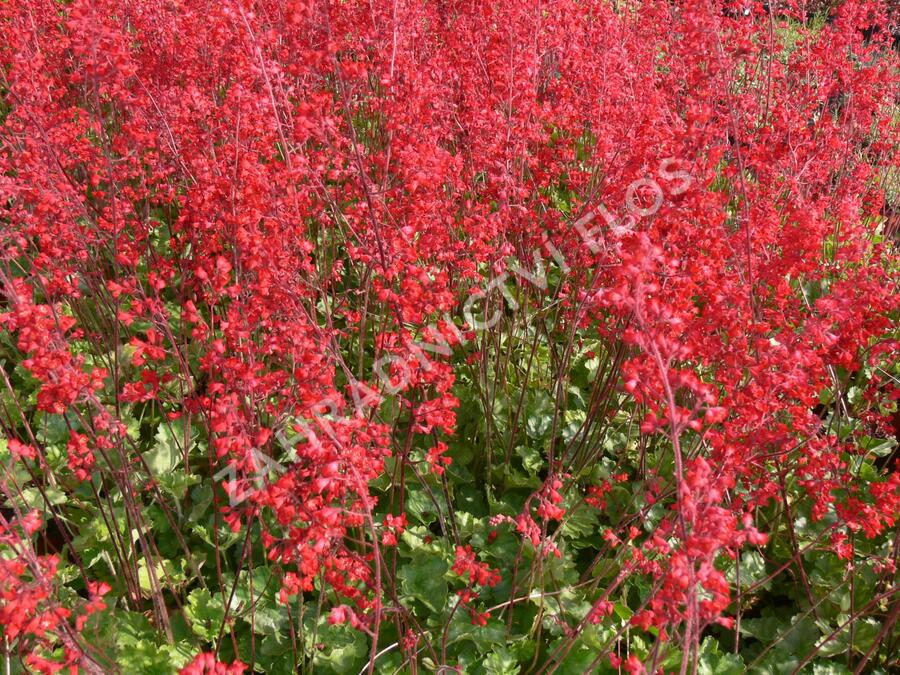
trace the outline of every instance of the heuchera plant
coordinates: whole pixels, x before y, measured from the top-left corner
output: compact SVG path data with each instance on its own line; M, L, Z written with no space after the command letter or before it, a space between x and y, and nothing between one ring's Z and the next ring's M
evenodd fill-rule
M872 1L504 0L221 0L12 0L0 3L0 534L0 618L6 672L286 673L891 672L900 666L898 556L900 393L898 261L898 5Z

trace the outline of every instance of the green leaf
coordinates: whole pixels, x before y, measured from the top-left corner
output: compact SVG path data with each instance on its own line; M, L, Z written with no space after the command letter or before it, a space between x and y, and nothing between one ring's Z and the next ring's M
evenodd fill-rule
M852 671L845 666L837 663L831 662L818 661L812 665L812 675L849 675Z
M467 612L457 611L454 615L449 628L448 634L450 643L466 640L471 641L482 653L492 649L498 645L504 645L507 640L506 624L496 619L489 619L486 626L473 626Z
M698 668L698 675L729 675L733 673L745 672L744 664L740 656L729 653L723 653L715 639L708 637L702 642Z
M596 510L582 503L577 505L571 503L577 495L573 492L565 505L568 510L564 522L562 530L564 536L570 539L571 545L576 548L582 548L596 545L596 535L598 523L598 515Z
M621 602L617 602L614 606L614 610L617 616L626 621L630 619L633 615L633 611Z
M773 641L784 621L771 616L766 616L759 618L746 618L741 621L740 628L741 634L754 638L767 645Z
M324 649L315 655L315 667L314 672L333 673L337 675L343 675L349 673L357 673L364 664L368 653L367 642L363 633L346 625L332 626L324 622L318 629L318 643L324 645Z
M815 647L820 637L820 632L813 619L796 616L792 622L791 626L783 631L775 648L795 655L802 655L810 653Z
M538 440L543 439L550 431L553 421L553 414L550 399L546 392L541 391L535 394L527 407L526 432L529 437Z
M250 582L246 571L242 572L235 590L235 601L232 605L231 611L248 625L252 624L254 632L263 635L277 635L286 626L287 616L283 606L278 603L276 597L276 590L279 586L270 569L258 567L253 570L252 596ZM226 578L229 589L233 583L233 577L227 573Z
M175 565L171 560L166 559L160 562L156 562L153 567L157 584L162 588L169 588L174 585L176 586L185 581L185 576ZM138 579L141 590L149 597L153 587L149 568L146 559L140 559L138 566Z
M537 475L539 471L543 468L544 462L541 452L537 449L529 446L516 446L516 455L521 458L523 466L530 476Z
M405 593L419 600L435 612L443 610L446 605L449 592L445 575L448 569L447 564L441 559L435 556L424 553L420 550L414 553L412 560L398 571L398 576L401 580L401 585Z
M591 670L592 667L599 654L593 650L583 646L571 650L561 664L557 672L563 675L584 675L585 673L596 672Z
M220 595L213 597L207 589L199 588L191 591L184 611L194 633L203 639L210 640L216 638L225 616L224 604Z
M518 675L521 668L516 657L511 654L506 648L499 646L493 649L484 661L484 666L486 675Z
M177 466L182 456L182 452L179 445L183 437L183 423L179 419L171 425L161 424L156 433L156 441L153 449L145 454L144 458L154 478L161 481L167 475Z
M893 450L897 445L897 441L895 438L883 439L865 436L860 441L860 446L868 452L873 454L878 457L885 457L890 455Z
M29 509L37 509L43 511L46 507L45 496L50 506L55 506L66 503L67 497L65 493L59 489L50 485L43 487L43 496L38 488L28 488L22 491L22 497Z
M748 588L766 578L766 569L765 560L762 555L755 551L746 551L741 556L739 573L741 588ZM738 576L736 566L729 566L727 577L731 583L735 583Z
M121 611L101 613L95 634L85 634L86 641L97 649L99 653L110 653L121 672L157 675L170 675L186 662L177 652L165 651L158 644L159 636L147 617L138 613ZM188 651L194 652L194 648L186 647Z
M201 478L185 471L182 466L184 437L184 422L179 419L170 424L161 424L158 428L155 438L155 444L153 449L145 454L144 458L152 476L164 490L178 499L183 499L190 487L199 483ZM189 438L187 442L189 449L193 441Z
M66 418L60 415L44 413L39 417L40 421L36 435L38 442L44 445L64 445L69 437L69 430L66 422ZM81 428L77 420L71 414L68 419L75 429Z

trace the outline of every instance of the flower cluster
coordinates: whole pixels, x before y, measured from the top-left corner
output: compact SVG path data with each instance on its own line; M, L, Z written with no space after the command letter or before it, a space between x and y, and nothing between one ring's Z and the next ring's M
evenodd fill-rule
M509 630L553 641L515 657L550 671L586 644L629 673L655 668L674 644L685 662L701 659L701 637L741 612L740 556L761 555L772 534L786 537L804 601L815 607L794 523L809 527L808 545L855 568L871 566L886 585L899 555L880 543L900 519L900 484L890 439L898 436L898 255L885 224L898 209L887 187L898 158L896 4L867 0L828 2L550 0L539 5L512 1L225 0L203 6L185 0L22 0L0 4L0 414L10 478L4 508L20 510L0 528L0 624L8 643L37 671L108 667L78 636L99 636L94 616L148 627L185 673L238 673L255 657L350 668L308 636L369 639L368 668L402 650L396 670L425 658L445 669L462 640L440 595L463 578L459 601L482 628L490 615L471 606L480 594L495 599ZM655 645L637 655L621 653L618 601L630 606L626 622Z

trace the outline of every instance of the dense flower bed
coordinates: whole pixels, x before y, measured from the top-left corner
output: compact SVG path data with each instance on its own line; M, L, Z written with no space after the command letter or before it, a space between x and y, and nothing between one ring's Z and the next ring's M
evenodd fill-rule
M900 394L898 257L890 226L897 214L898 75L896 3L594 0L492 1L11 0L0 4L0 454L0 619L8 672L327 673L848 672L897 669L900 476L895 470Z

